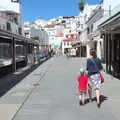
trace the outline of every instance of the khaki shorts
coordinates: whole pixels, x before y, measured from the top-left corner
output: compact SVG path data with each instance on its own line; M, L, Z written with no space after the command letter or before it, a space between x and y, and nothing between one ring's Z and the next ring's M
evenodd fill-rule
M80 96L81 95L85 95L86 97L87 93L88 92L79 91Z

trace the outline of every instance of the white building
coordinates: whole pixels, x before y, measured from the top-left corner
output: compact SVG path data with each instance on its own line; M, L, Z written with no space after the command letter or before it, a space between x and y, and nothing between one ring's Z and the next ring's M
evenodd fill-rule
M65 38L62 42L62 52L63 54L67 51L65 50L72 49L72 42L75 41L76 41L76 34L72 35L74 34L68 34L67 38Z
M49 37L47 31L41 28L42 29L37 29L33 27L26 26L25 25L24 30L25 37L33 39L39 40L40 44L45 45L49 45Z
M118 0L102 0L104 12L104 16L107 12L108 13L110 7L111 9L111 10L116 7L116 6L120 4L120 1Z
M92 40L88 38L88 35L90 31L92 28L89 29L87 24L87 20L88 21L90 17L92 12L98 5L90 5L86 4L82 13L81 12L78 16L79 19L78 20L80 21L79 26L77 29L78 33L78 38L81 43L82 43L82 46L86 46L86 50L84 50L82 51L82 48L81 51L82 52L84 52L85 52L86 56L89 57L89 49L90 51L89 42ZM84 53L80 53L83 54L84 54Z
M34 22L30 23L32 22L28 22L24 23L24 26L30 27L30 26L35 28L37 29L41 29L41 27L48 33L49 39L49 46L50 44L52 48L56 49L59 48L57 49L61 48L62 42L64 39L68 39L69 35L77 36L76 33L77 35L76 29L77 23L76 25L77 17L75 16L64 16L66 17L62 17L54 18L48 21L39 19ZM31 35L27 33L29 37ZM68 46L73 47L71 46L71 42L70 45ZM73 41L76 40L76 38L73 40ZM71 41L72 42L71 40L70 43Z
M18 3L11 2L11 0L0 0L0 25L1 29L9 30L10 31L16 34L23 35L24 32L22 28L23 28L23 24L21 12L21 5ZM11 15L11 17L9 13L13 14ZM12 16L12 20L11 18Z
M56 29L54 25L52 26L53 25L49 25L45 27L46 32L47 31L49 38L49 45L54 46L53 44L55 44L56 36Z
M92 12L94 13L96 11L96 17L94 17L95 15L94 16L92 15L90 19L93 19L95 21L93 25L93 30L91 34L90 32L90 37L92 38L94 42L93 43L95 44L90 44L93 46L88 45L87 52L88 54L87 55L88 57L90 47L91 48L95 48L97 52L97 56L101 59L105 58L104 57L104 53L105 51L103 50L104 46L103 37L102 39L101 34L99 30L98 31L98 26L102 23L104 22L111 17L111 15L117 12L118 7L119 8L118 4L119 6L120 2L119 0L113 0L115 1L109 0L105 0L101 2L97 7L99 7L101 5L103 12L103 16L97 20L95 20L97 16L97 13L99 16L100 10L101 9L96 10L96 9ZM114 12L109 12L112 10Z
M77 29L81 30L78 32L81 32L80 39L80 40L82 43L86 43L87 41L87 36L86 38L87 34L87 24L86 23L90 16L90 15L92 12L97 6L98 5L90 5L86 4L84 9L82 13L80 13L78 17L79 17L80 21L80 27Z

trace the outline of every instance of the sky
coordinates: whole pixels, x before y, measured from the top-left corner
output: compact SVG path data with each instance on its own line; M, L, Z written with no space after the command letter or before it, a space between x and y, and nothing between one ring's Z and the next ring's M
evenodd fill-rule
M52 18L56 18L60 16L71 16L78 15L79 12L78 5L79 0L21 0L23 19L25 22L29 21L31 22L36 20L37 19L43 19L48 20ZM100 0L87 0L85 1L89 4L96 4L100 3Z

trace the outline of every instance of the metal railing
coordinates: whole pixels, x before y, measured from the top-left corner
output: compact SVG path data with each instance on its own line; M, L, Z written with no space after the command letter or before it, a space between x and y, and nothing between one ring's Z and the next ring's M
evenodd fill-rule
M100 20L94 23L94 30L96 30L98 26L104 22L109 19L115 15L119 12L120 12L120 4L118 5L110 11L103 16Z

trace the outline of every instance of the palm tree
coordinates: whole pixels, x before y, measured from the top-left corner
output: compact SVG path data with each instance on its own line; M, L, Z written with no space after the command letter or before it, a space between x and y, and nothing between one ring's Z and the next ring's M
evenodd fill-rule
M78 2L79 10L82 12L84 10L85 2L84 0L80 0L79 4Z

